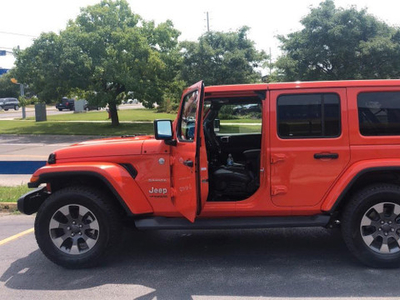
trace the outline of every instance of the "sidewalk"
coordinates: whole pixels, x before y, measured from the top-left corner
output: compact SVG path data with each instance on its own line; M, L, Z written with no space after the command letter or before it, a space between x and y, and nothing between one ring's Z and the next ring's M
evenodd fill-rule
M78 136L68 135L64 136L60 135L0 135L0 147L2 151L0 154L0 161L46 161L49 154L55 150L61 148L66 147L72 144L88 140L102 138L97 136ZM26 184L30 181L31 174L18 175L6 174L0 174L0 186L17 186L22 184Z
M31 177L31 175L0 175L0 186L12 186L27 185Z

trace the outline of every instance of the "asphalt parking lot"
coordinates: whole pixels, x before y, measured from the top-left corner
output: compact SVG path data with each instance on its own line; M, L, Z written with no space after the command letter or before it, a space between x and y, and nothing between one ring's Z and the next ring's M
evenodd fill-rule
M22 215L4 215L0 216L0 299L143 299L305 299L347 299L351 297L358 299L364 298L375 299L396 299L400 293L399 270L380 270L367 268L360 264L350 255L342 241L338 231L329 231L321 228L301 229L182 231L137 232L127 229L117 251L99 267L93 269L75 270L66 270L48 261L37 247L33 233L29 232L15 239L2 243L6 238L27 230L33 227L33 217Z

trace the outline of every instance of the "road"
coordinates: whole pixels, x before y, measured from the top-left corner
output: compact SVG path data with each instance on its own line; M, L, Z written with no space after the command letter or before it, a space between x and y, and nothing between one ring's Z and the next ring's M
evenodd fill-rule
M351 297L358 299L396 299L400 293L399 270L380 270L367 268L356 261L346 248L338 231L329 231L322 228L251 230L215 230L140 232L126 230L114 254L97 268L81 270L66 270L48 261L38 248L32 231L34 216L7 214L2 213L0 217L0 299L115 299L214 299L228 300L243 299L347 299ZM40 158L46 158L53 149L93 137L55 136L0 136L1 158L23 159L26 155L36 155Z
M45 258L37 246L32 232L0 245L0 294L2 299L148 299L294 299L347 299L351 297L358 299L396 299L400 293L400 286L398 282L399 270L382 270L370 269L358 263L347 250L338 232L317 228L311 229L299 229L184 231L137 232L131 230L126 230L117 250L99 267L93 269L75 270L66 270L55 265ZM33 227L33 217L20 215L1 215L0 220L0 239Z
M22 108L21 108L17 111L13 110L3 111L5 110L0 111L0 120L3 119L17 119L22 118ZM60 114L73 113L72 111L68 111L66 110L61 112L57 110L53 105L53 107L47 106L46 111L47 111L47 115L55 115ZM29 117L35 117L35 109L31 107L27 107L26 110L26 116Z

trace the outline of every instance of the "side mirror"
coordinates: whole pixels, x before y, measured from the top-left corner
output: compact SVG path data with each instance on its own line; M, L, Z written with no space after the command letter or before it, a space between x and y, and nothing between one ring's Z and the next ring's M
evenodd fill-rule
M172 140L173 138L172 121L170 120L156 120L154 121L155 139L159 140L163 140L167 141L168 140Z

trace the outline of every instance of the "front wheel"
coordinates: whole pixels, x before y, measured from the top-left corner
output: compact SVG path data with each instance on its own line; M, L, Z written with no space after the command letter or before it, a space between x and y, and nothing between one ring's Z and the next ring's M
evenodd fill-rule
M344 211L342 219L342 231L343 237L349 249L360 261L369 266L379 268L391 268L400 267L400 187L396 185L384 184L379 184L367 188L357 193L351 200Z
M16 104L14 107L14 111L15 109L17 111L19 108L18 104L17 106Z
M118 213L111 203L95 190L83 187L70 187L58 191L51 195L40 208L35 219L35 233L37 242L44 255L57 264L67 268L77 268L90 267L100 263L107 252L120 243L121 226Z

